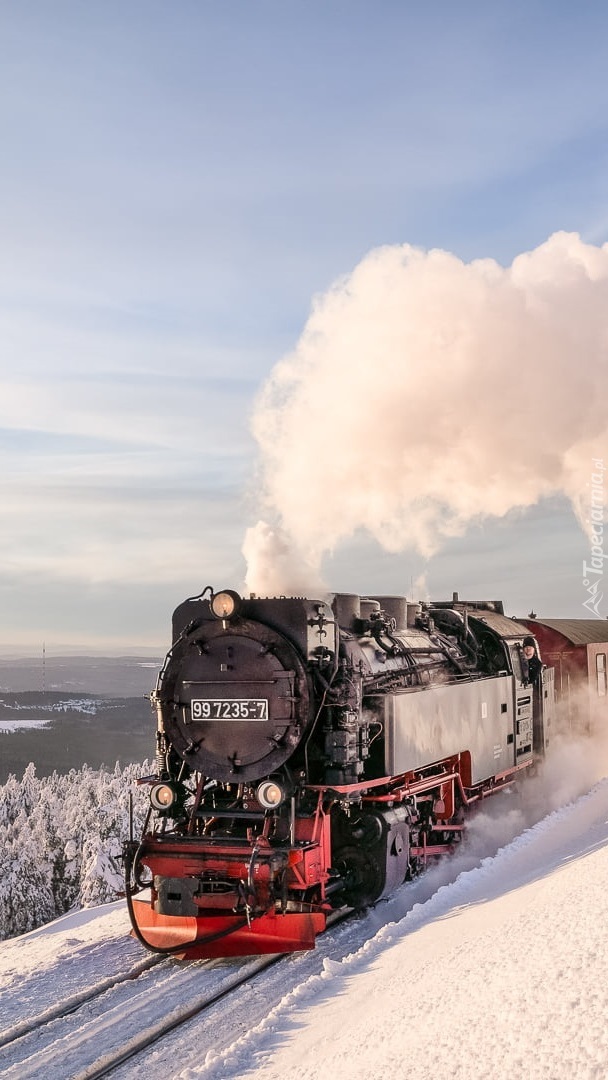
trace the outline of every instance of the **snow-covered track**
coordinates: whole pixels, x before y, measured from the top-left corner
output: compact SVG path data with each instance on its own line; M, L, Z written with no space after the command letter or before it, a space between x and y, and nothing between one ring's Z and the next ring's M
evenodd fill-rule
M3 1077L27 1078L44 1076L46 1080L84 1080L107 1075L111 1070L232 991L281 957L273 955L240 963L237 969L220 961L210 961L181 966L164 959L161 963L148 960L136 978L107 979L107 985L68 999L23 1025L16 1025L3 1036L4 1045L0 1052L0 1072Z
M179 1006L156 1023L151 1025L129 1040L116 1050L102 1055L85 1068L74 1075L73 1080L97 1080L110 1074L113 1070L152 1045L165 1035L199 1015L233 991L247 983L256 975L283 959L283 955L271 955L258 958L245 966L247 970L235 972L215 993L208 991L185 1005Z
M60 1001L45 1010L37 1016L13 1025L0 1034L0 1049L13 1043L55 1020L65 1017L74 1012L82 1006L93 1001L109 990L124 982L131 982L137 979L142 973L163 962L163 958L154 956L143 961L128 972L121 975L111 976L86 990L74 994Z
M0 1073L3 1077L21 1080L44 1076L45 1080L92 1080L109 1075L112 1071L233 992L285 957L281 953L255 958L203 961L182 964L163 958L147 959L127 976L106 980L92 989L67 999L36 1017L12 1028L3 1035L4 1046L0 1050ZM347 910L332 914L328 922L334 925L352 913Z

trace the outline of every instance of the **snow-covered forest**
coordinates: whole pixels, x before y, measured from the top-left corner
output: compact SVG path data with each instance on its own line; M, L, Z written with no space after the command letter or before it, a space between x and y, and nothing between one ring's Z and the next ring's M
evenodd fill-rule
M86 765L65 775L54 772L48 777L38 778L33 762L27 768L21 780L12 775L0 789L0 827L4 841L0 850L0 938L4 939L33 929L75 907L86 907L114 900L123 889L121 855L122 843L129 833L129 795L136 779L150 771L148 764L116 767L113 772L91 769ZM147 801L141 792L133 801L135 830L141 829Z

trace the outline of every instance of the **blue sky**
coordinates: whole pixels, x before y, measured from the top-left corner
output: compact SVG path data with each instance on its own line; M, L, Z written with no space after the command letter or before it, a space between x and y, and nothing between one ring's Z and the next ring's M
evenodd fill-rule
M593 245L608 241L608 11L603 3L538 3L278 2L33 2L0 4L0 379L1 530L0 643L21 648L167 646L171 608L206 584L242 586L244 532L256 519L256 447L248 426L254 398L274 366L298 341L314 299L379 244L446 248L465 261L488 256L505 265L558 230L575 231ZM582 614L581 563L589 547L566 501L555 497L524 513L484 522L442 548L428 565L414 552L388 556L360 535L328 558L324 573L336 590L401 592L423 572L432 594L502 595L511 614L533 607L548 614Z

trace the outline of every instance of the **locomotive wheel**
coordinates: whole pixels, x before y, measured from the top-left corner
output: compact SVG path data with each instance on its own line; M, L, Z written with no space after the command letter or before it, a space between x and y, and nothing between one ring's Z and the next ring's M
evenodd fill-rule
M337 852L333 862L344 883L342 895L346 904L356 909L360 909L370 905L381 895L383 887L383 870L371 853L355 847L344 847Z

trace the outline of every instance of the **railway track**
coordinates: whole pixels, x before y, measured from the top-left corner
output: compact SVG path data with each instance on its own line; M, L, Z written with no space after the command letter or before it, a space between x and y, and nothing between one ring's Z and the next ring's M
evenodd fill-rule
M23 1080L44 1076L46 1080L97 1080L108 1075L184 1024L196 1017L286 957L273 955L237 961L216 960L182 964L162 958L150 958L128 974L117 979L110 978L88 991L73 995L35 1017L16 1025L2 1034L0 1045L0 1074L6 1079ZM340 912L331 919L332 925L345 919L350 912Z
M29 1035L53 1021L66 1016L87 1004L94 1001L107 991L125 982L132 982L145 972L163 962L163 957L151 957L122 975L108 977L87 990L76 993L60 1001L55 1005L48 1008L35 1017L12 1025L0 1034L0 1061L2 1048L8 1046Z
M245 962L236 969L220 961L200 961L187 967L165 960L141 970L137 976L69 998L22 1025L17 1025L3 1036L3 1045L0 1049L0 1075L22 1079L45 1076L45 1080L89 1080L108 1075L113 1069L225 996L279 958L274 956L260 961Z

